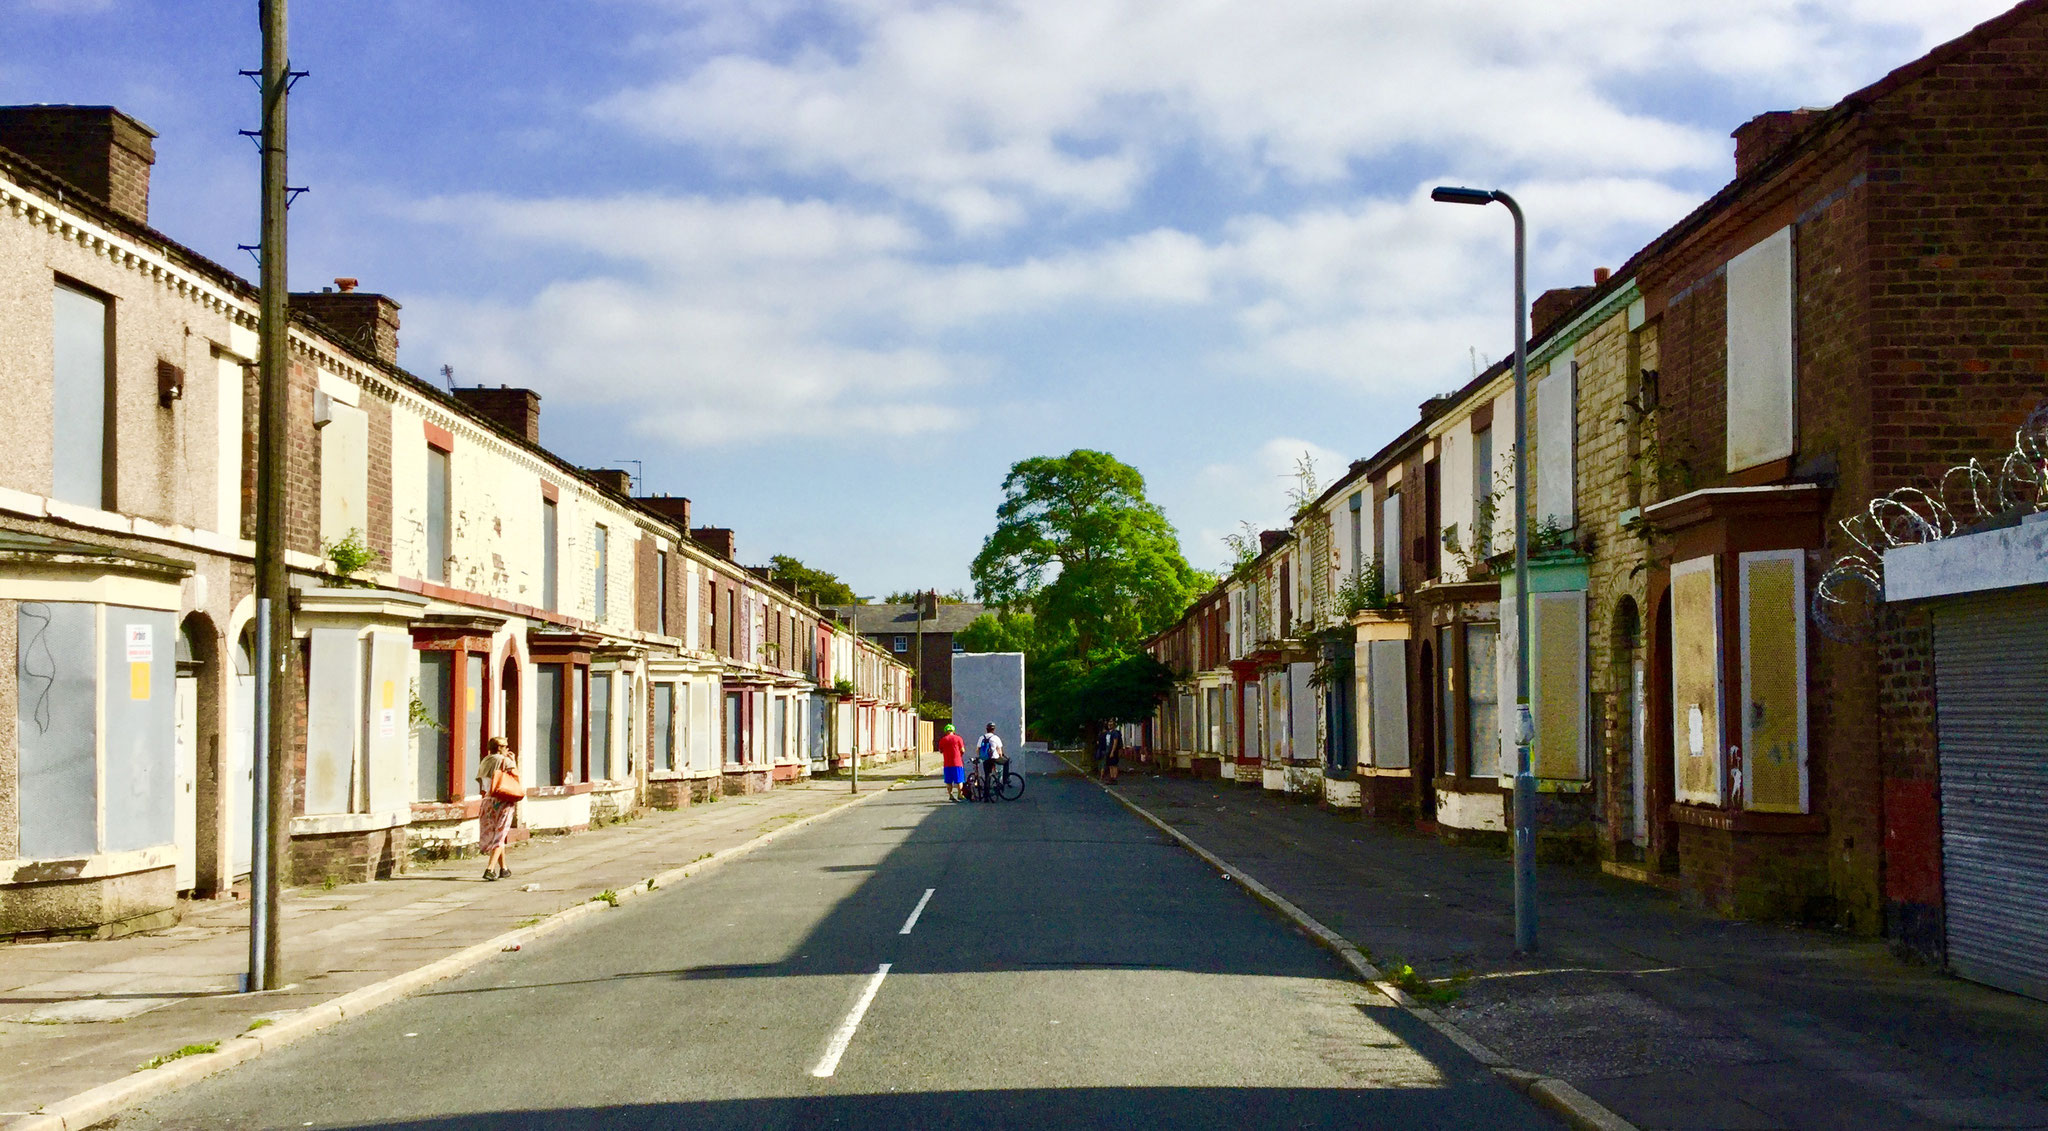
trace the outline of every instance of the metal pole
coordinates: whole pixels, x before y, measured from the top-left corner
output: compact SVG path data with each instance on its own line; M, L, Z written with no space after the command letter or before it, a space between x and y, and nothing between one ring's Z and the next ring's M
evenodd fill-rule
M287 510L285 462L288 436L288 380L286 102L290 79L286 45L286 0L262 0L262 99L261 287L256 549L256 592L267 611L268 638L259 647L264 685L258 693L266 711L260 734L263 801L252 807L263 816L252 843L252 989L275 989L281 982L281 933L278 914L283 856L288 849L286 754L290 737L289 681L284 678L292 638L284 540ZM260 964L256 959L258 922L262 923Z
M1527 481L1526 462L1528 393L1527 371L1526 230L1524 216L1516 201L1504 191L1491 194L1508 208L1514 220L1515 299L1514 370L1516 395L1514 452L1516 533L1515 553L1517 761L1513 795L1514 914L1517 951L1530 954L1537 949L1535 850L1535 781L1532 768L1533 723L1530 698L1531 628L1529 590Z
M271 870L267 840L269 827L268 806L269 761L267 757L252 759L252 834L251 913L247 977L243 988L250 991L268 988L270 908L260 895L268 889L268 877ZM268 598L257 601L256 622L256 651L252 661L255 676L254 735L267 735L269 713L268 690L272 682L268 663L271 635L271 607Z

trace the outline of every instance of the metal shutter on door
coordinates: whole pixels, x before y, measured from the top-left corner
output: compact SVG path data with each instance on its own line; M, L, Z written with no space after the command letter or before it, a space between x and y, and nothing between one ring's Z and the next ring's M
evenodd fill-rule
M1950 967L1967 978L2048 1000L2048 592L2003 593L1937 606L1935 617L1936 680L1947 942Z

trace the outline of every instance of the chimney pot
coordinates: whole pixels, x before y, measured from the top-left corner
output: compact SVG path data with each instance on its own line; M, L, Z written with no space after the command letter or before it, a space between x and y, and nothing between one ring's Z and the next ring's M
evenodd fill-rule
M351 277L338 277L334 279L334 283L341 293L352 293L359 284L359 279Z
M1611 276L1611 270L1606 267L1596 267L1593 273L1594 284L1597 286L1606 284L1609 280Z

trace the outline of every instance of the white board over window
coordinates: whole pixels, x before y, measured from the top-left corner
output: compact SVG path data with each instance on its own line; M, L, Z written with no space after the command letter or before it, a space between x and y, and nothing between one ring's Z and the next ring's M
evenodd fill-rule
M1727 470L1735 471L1792 456L1794 445L1794 302L1792 228L1782 228L1729 261L1726 271L1727 414L1726 443Z

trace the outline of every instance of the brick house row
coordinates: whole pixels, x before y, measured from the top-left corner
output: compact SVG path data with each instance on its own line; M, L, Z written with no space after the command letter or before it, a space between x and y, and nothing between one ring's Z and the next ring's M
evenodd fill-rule
M693 526L688 499L636 496L625 472L574 467L539 444L538 395L508 387L444 390L397 367L398 304L339 279L335 288L292 297L288 480L295 738L291 750L291 883L376 878L417 855L459 852L476 842L477 763L489 737L510 738L529 784L518 835L580 831L645 806L677 807L711 794L763 790L842 761L886 759L917 745L908 667L736 556L732 530ZM0 468L0 874L0 934L137 930L174 919L179 895L221 895L249 870L253 725L256 293L248 283L148 226L152 132L112 107L0 107Z
M1512 370L1507 360L1423 406L1416 423L1349 471L1151 646L1189 678L1138 737L1170 762L1467 839L1504 838L1513 765L1514 592L1529 586L1541 851L1668 887L1729 914L1809 922L1877 936L1990 983L2048 997L2048 613L2040 510L2048 501L2048 250L2040 172L2048 153L2048 3L2030 0L1828 108L1762 114L1735 131L1735 179L1617 270L1540 296L1530 310L1531 563L1526 579L1513 573ZM1228 690L1209 708L1197 689L1217 680Z

